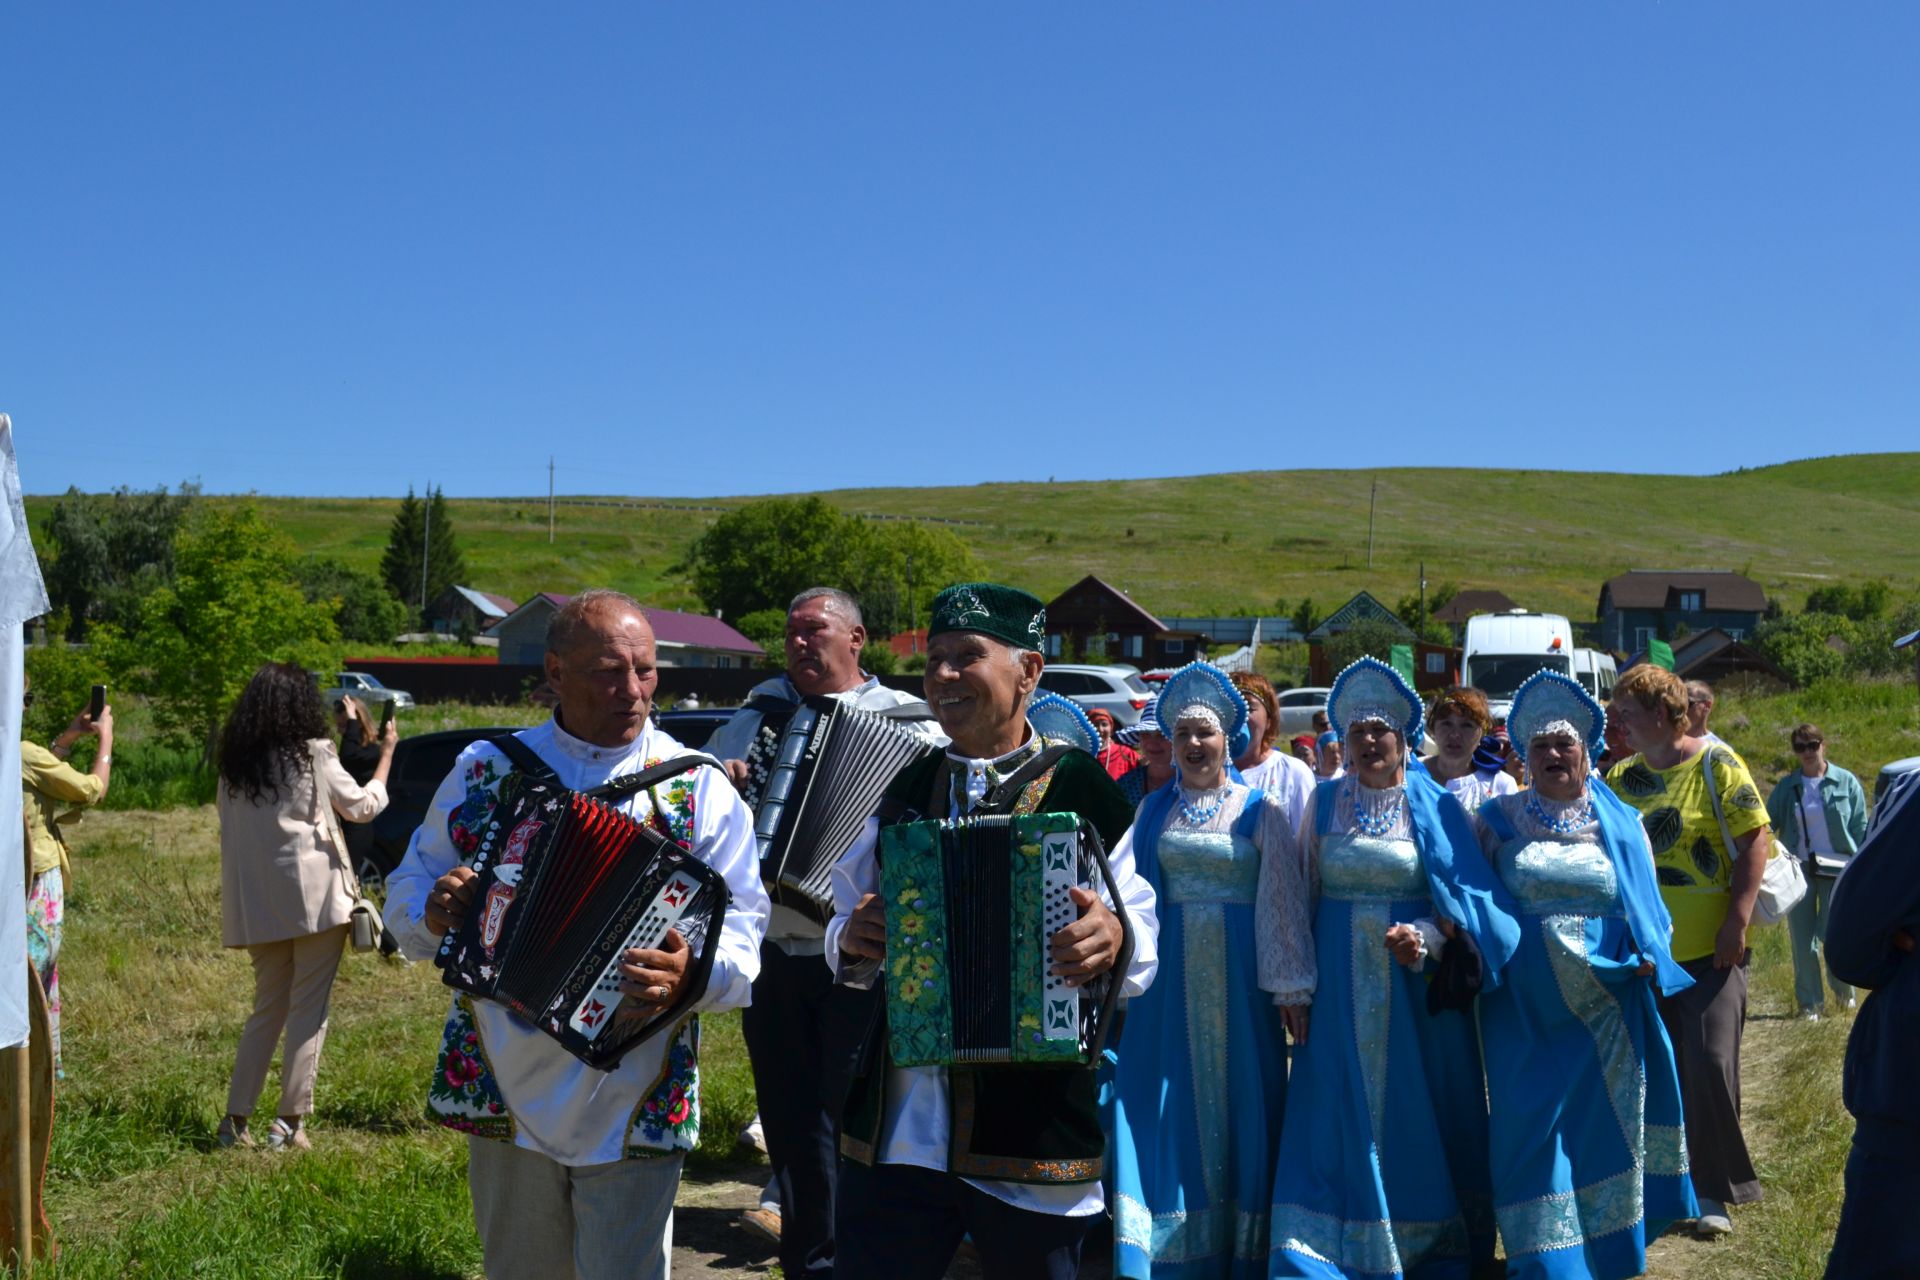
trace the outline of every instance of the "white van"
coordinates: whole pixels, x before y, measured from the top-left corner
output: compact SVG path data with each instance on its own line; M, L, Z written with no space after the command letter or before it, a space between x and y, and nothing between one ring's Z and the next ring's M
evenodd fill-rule
M1598 650L1578 648L1573 653L1573 675L1591 695L1604 704L1611 699L1612 690L1617 678L1617 670L1614 658L1610 653Z
M1495 722L1504 722L1514 693L1524 680L1542 668L1573 676L1573 648L1570 624L1565 616L1516 609L1503 613L1475 615L1467 621L1460 681L1486 693Z

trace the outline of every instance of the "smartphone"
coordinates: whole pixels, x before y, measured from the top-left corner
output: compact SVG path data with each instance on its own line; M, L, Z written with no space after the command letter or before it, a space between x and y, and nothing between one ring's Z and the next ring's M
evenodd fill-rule
M384 702L382 715L380 723L380 729L383 734L385 730L394 720L396 704L394 700L389 699Z
M92 684L88 715L90 720L97 720L105 709L107 688L105 684Z

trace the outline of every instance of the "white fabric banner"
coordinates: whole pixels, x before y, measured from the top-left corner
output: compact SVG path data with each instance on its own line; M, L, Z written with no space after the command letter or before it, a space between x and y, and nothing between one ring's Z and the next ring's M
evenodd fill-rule
M28 1036L25 894L25 859L20 752L23 678L23 623L48 612L49 606L25 514L9 416L0 412L0 488L4 488L4 501L0 501L0 896L0 903L12 903L11 909L0 909L0 1049L24 1044Z

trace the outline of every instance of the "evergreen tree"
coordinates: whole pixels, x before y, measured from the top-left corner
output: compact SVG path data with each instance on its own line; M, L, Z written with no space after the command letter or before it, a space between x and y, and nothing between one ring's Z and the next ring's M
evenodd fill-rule
M417 618L422 609L422 560L426 561L424 603L429 603L448 588L462 582L466 571L441 488L431 488L425 500L418 499L410 487L391 525L388 544L381 563L381 577L390 591L407 605L409 615Z

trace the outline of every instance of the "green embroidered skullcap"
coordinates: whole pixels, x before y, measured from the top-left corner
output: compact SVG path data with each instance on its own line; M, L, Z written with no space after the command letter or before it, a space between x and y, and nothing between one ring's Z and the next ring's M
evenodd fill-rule
M1045 610L1042 600L1020 589L996 583L977 582L957 584L941 591L934 601L928 632L929 638L948 632L969 631L985 634L1021 649L1042 650L1045 634Z

